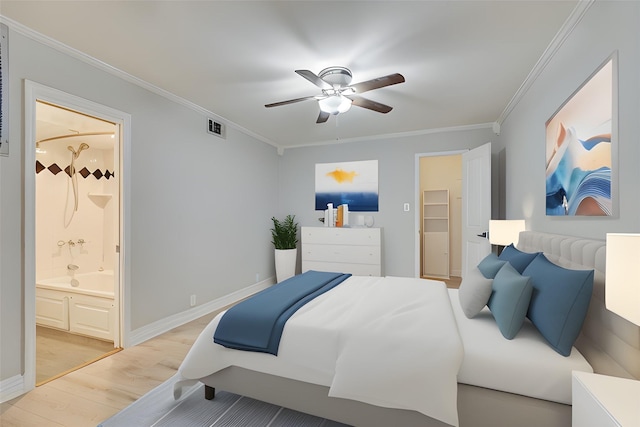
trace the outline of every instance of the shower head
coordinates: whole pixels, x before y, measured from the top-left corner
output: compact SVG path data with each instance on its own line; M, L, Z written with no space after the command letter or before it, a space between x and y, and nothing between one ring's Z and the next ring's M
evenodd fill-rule
M81 151L90 148L88 144L84 143L81 143L78 147L77 151L71 146L69 146L67 147L69 151L71 151L73 154L74 159L77 159L79 156Z

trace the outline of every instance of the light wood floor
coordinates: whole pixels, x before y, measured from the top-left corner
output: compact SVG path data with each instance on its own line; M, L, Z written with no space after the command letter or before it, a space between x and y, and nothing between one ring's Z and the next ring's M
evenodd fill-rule
M137 346L125 349L109 357L98 361L55 380L47 383L24 395L0 405L0 426L5 427L44 427L93 427L121 410L146 393L172 376L176 371L197 337L202 330L217 313L212 313L145 342Z
M114 352L114 343L82 336L42 326L36 326L36 381L37 385L55 378L72 370L99 359Z

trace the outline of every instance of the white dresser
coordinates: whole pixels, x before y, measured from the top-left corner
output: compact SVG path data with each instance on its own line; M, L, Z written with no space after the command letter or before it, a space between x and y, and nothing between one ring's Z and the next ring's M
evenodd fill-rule
M339 272L362 276L381 276L382 272L381 261L381 228L351 228L329 227L301 227L301 234L302 247L301 251L302 265L302 272L310 270Z

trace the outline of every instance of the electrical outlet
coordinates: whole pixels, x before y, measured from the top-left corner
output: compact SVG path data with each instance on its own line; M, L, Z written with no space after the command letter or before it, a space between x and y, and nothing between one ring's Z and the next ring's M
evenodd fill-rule
M409 212L410 210L410 204L408 203L404 203L403 207L404 211L405 212Z
M191 295L190 300L190 306L193 307L196 305L196 295Z
M256 273L255 278L256 283L259 282L259 273Z

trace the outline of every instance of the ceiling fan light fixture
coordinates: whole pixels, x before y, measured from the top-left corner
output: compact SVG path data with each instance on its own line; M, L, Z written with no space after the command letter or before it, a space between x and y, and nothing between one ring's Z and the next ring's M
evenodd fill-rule
M369 91L405 82L404 77L398 73L388 75L350 85L352 75L350 70L344 67L330 67L323 69L317 76L313 71L302 69L294 70L297 74L321 89L322 93L316 96L308 96L264 105L267 108L286 105L308 100L317 100L320 111L316 123L325 123L330 115L335 115L349 111L352 105L384 114L390 112L393 108L387 105L364 98L360 94Z
M318 101L321 111L334 115L346 112L350 109L352 104L352 100L340 94L335 94L337 95L332 95Z

